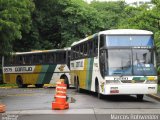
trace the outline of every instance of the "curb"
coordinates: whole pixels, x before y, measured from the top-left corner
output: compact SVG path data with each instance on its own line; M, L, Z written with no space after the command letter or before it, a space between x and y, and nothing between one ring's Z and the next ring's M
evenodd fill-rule
M160 96L159 96L155 94L148 94L150 95L146 95L148 96L154 99L155 99L160 102Z

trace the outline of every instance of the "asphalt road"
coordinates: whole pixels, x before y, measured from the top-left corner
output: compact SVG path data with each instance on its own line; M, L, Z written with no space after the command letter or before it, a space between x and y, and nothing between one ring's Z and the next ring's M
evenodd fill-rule
M102 98L104 99L98 99L94 93L89 92L85 91L82 93L78 93L73 89L69 89L67 92L69 99L68 98L69 106L70 106L68 110L61 110L63 111L55 110L51 110L51 104L54 99L54 97L55 89L53 88L38 88L40 89L34 88L30 88L20 89L16 88L12 89L2 89L1 87L0 92L0 102L6 105L6 113L2 114L1 115L0 120L7 120L10 118L15 118L12 120L52 120L56 119L57 120L61 120L65 118L65 120L69 120L73 119L80 120L86 120L84 119L91 120L100 120L121 119L128 119L135 118L131 115L134 114L142 114L146 115L151 114L157 114L158 119L160 119L160 102L159 102L154 99L147 96L144 96L144 100L141 102L137 101L136 96L106 96ZM125 113L125 116L116 116L117 114L120 115L120 114L124 115Z

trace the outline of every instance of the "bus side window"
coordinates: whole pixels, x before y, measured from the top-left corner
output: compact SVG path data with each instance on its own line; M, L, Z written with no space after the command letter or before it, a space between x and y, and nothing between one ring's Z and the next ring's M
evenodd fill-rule
M71 59L74 60L74 48L71 48Z
M31 55L33 54L29 55L27 59L28 59L28 64L32 64L33 62L33 55Z
M16 57L16 65L22 65L23 63L23 56L19 55Z
M62 58L63 54L63 52L59 52L59 54L57 54L59 64L60 63L62 63L63 59L62 61L63 56Z
M66 62L69 68L70 68L70 56L71 58L70 53L71 55L70 51L66 51Z
M49 64L49 54L48 53L44 53L43 56L43 61L45 64Z
M42 56L42 58L41 62L43 63L41 64L48 64L48 62L46 58L48 58L46 56L48 55L45 53L40 55Z
M104 47L104 43L105 45L104 41L104 37L106 37L102 34L101 36L100 34L100 48Z
M38 55L32 55L32 62L29 64L33 64L31 63L35 64L39 64L39 61L36 59L38 59Z
M42 55L41 54L36 56L36 60L38 64L42 64Z
M66 57L65 52L60 52L59 56L59 60L61 64L67 63L66 62Z
M76 57L76 51L74 46L73 51L73 58L75 61Z
M76 45L75 52L75 58L78 58L78 47Z
M87 57L87 43L84 43L84 57Z
M11 59L11 65L15 65L16 61L16 56L14 54L13 57ZM9 60L8 61L9 63Z
M54 63L54 57L52 53L48 53L50 54L47 54L46 58L48 63Z
M93 43L94 42L90 41L88 43L88 55L91 57L93 53L93 50L92 52L93 48Z
M70 59L73 60L73 57L72 48L70 54Z
M25 64L30 64L31 62L31 55L25 55L24 62L25 60Z
M80 56L82 59L83 55L83 46L82 43L79 47L81 48L79 48L80 50Z
M18 60L18 56L15 56L14 60L13 65L16 65Z
M79 60L80 56L80 46L77 46L77 53L78 55L77 57Z
M66 55L66 51L63 52L63 58L65 64L67 62Z
M59 56L57 51L55 54L55 62L56 64L59 63Z
M98 37L95 37L94 40L94 56L97 56L98 52Z
M22 62L23 65L27 64L25 62L25 56L23 56L25 55L21 56Z

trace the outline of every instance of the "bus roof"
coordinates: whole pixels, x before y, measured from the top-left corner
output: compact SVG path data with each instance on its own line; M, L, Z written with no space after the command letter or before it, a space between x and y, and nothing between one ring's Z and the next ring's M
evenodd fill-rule
M60 51L64 51L72 49L69 47L67 48L62 49L58 49L44 50L35 50L28 52L16 52L12 54L21 55L27 54L40 53L46 53Z
M101 31L86 38L79 41L73 43L71 46L73 46L86 41L90 39L91 38L93 38L99 34L100 36L100 34L111 35L152 35L153 33L153 32L145 30L131 29L111 29L113 30L109 30Z
M99 32L99 34L103 34L112 35L150 35L154 34L150 31L145 30L131 29L114 29L112 30L108 30Z

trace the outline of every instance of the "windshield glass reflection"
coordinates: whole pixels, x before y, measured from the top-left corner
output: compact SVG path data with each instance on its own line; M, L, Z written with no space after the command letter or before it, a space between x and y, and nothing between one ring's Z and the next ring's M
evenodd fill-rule
M120 74L127 75L131 75L132 73L132 67L131 50L127 49L126 50L118 49L114 49L112 50L108 50L108 63L109 71L109 75L122 75Z
M156 73L155 69L153 65L152 54L153 54L151 50L147 49L109 49L108 52L108 74L111 75L156 75Z
M156 72L153 65L152 58L153 58L152 55L152 51L148 49L134 49L133 52L133 71L135 75L155 75L156 73Z

